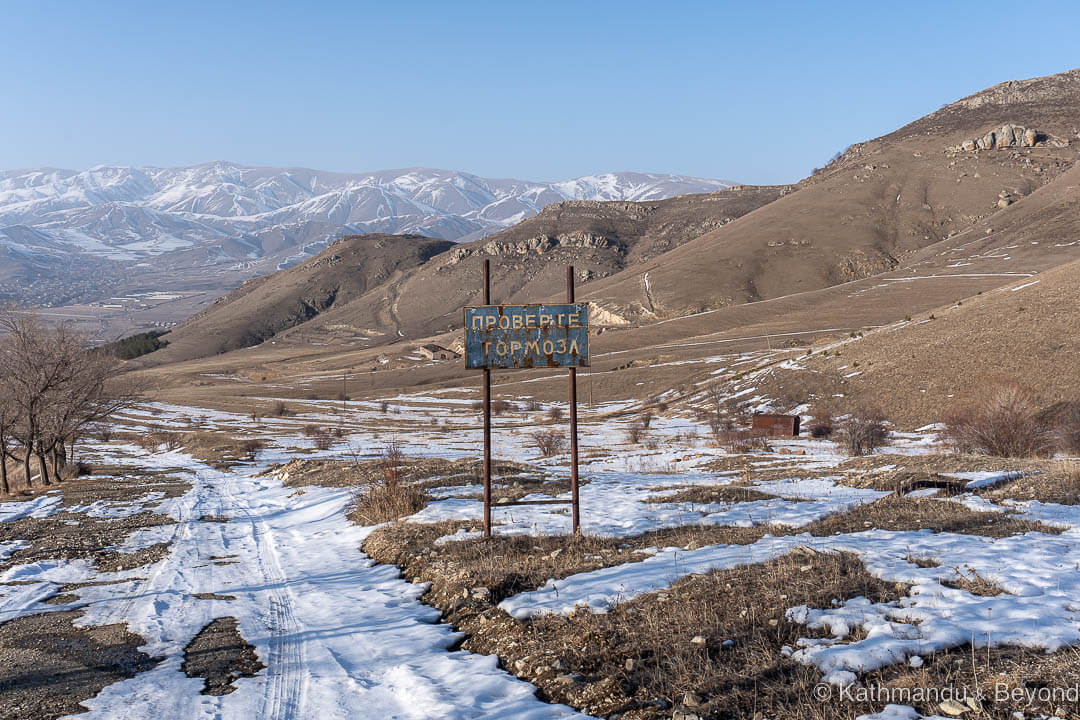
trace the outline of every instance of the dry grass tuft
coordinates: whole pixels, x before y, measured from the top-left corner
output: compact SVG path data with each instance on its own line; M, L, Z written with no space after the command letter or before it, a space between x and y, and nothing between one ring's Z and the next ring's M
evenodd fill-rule
M756 451L768 451L770 447L767 432L762 430L744 429L725 429L717 430L713 429L713 433L716 445L731 453L740 454Z
M373 525L394 521L417 512L426 504L427 498L422 489L414 484L406 483L402 474L404 455L395 443L388 443L385 448L382 457L378 460L380 473L371 478L355 492L353 506L348 515L349 519L361 525Z
M1026 474L992 491L989 495L994 501L1012 500L1021 501L1036 500L1041 502L1074 505L1080 504L1080 462L1073 460L1053 461L1049 470L1043 473L1030 475Z
M1060 535L1063 530L1034 521L1021 519L1009 514L993 512L977 512L957 503L929 498L900 497L892 495L819 520L801 529L816 536L826 536L864 531L872 528L885 530L904 531L926 530L978 535L997 538L1030 532L1040 532Z
M295 414L285 403L284 401L279 400L273 403L267 414L272 417L287 417Z
M696 503L701 504L750 502L764 500L776 499L776 497L759 491L749 486L728 484L729 485L706 485L688 486L673 494L650 496L644 501L651 503ZM669 486L653 488L658 491L673 489Z
M648 429L646 425L639 420L636 420L628 425L626 429L626 438L629 443L634 445L641 444L645 439Z

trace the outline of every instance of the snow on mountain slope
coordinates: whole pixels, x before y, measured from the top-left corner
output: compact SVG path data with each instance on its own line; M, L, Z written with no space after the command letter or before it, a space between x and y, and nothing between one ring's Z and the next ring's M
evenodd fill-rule
M177 168L143 168L100 166L83 172L51 168L0 172L0 232L17 225L35 229L56 249L67 245L71 251L121 261L159 257L186 250L201 249L209 262L227 263L245 259L301 256L343 233L421 233L451 240L474 239L516 223L540 211L545 205L564 200L653 200L680 194L715 191L731 184L727 182L678 176L632 173L610 173L553 183L483 178L466 173L418 168L359 174L332 173L300 168L247 167L225 161Z

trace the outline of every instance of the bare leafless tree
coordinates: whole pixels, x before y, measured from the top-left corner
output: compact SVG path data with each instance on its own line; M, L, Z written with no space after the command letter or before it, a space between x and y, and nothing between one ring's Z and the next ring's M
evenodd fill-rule
M93 350L81 335L66 323L48 327L36 315L9 308L0 309L0 368L10 437L19 445L26 486L32 485L31 460L36 460L42 484L49 485L52 478L59 479L75 444L92 424L106 420L117 411L133 404L139 397L138 388L120 376L117 360L105 353ZM7 447L2 450L14 457Z
M12 434L18 418L10 387L6 380L6 376L0 373L0 492L10 494L10 488L7 463L9 459L17 459L12 452ZM6 337L0 336L0 347L6 342ZM0 348L0 357L4 351Z

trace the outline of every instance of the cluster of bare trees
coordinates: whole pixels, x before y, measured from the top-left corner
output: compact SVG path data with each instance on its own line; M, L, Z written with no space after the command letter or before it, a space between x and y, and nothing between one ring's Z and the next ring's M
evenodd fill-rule
M133 404L138 398L137 388L120 377L116 357L90 348L83 337L66 324L47 326L37 316L4 307L0 312L0 492L9 493L8 460L21 465L26 486L33 486L32 466L36 465L43 486L61 478L72 457L75 444L96 424L106 420L117 411Z

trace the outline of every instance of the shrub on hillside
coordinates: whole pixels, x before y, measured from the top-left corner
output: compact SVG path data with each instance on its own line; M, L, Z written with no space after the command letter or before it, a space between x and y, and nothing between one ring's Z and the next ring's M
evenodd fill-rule
M1054 442L1058 450L1068 455L1080 455L1080 401L1060 401L1039 413L1039 419L1052 431Z
M564 450L566 443L565 438L558 432L551 430L539 430L533 433L533 441L542 457L548 457L559 454Z
M168 331L151 331L125 337L101 346L101 350L123 360L130 360L152 352L168 345L168 341L161 339Z
M239 455L250 461L255 461L258 451L265 448L266 444L265 440L258 438L249 438L237 441L236 448Z
M867 454L889 443L889 432L884 414L877 407L859 406L836 422L833 437L834 441L843 447L850 455L859 456Z
M634 444L640 444L645 438L647 431L647 427L639 419L629 424L626 429L626 436L629 443Z
M491 411L492 415L500 415L509 412L513 412L517 410L517 406L513 403L509 401L498 399L491 400ZM479 412L483 411L483 401L473 401L472 408Z
M1038 409L1033 394L1019 383L1008 381L992 383L980 390L978 397L958 405L951 410L945 420L945 436L961 451L1005 457L1033 457L1050 454L1053 449L1053 433Z

